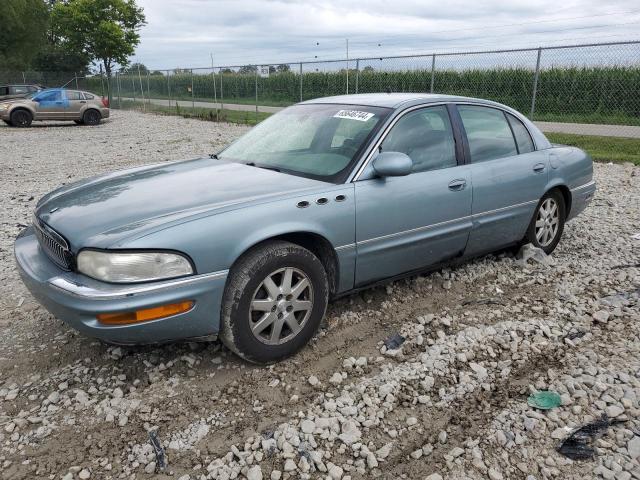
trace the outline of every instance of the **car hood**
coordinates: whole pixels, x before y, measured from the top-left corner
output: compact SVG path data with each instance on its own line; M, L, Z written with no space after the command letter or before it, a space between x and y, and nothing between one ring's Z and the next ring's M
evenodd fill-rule
M198 215L208 215L252 204L273 200L284 195L292 195L328 185L319 181L255 167L206 158L199 158L186 161L161 164L121 171L72 184L52 192L41 199L36 209L36 215L49 226L66 238L73 250L84 247L106 248L126 238L137 237L153 229L184 221Z

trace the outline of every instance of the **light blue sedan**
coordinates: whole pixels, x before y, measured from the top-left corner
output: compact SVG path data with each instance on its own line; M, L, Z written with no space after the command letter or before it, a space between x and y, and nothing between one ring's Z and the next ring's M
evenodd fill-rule
M583 211L595 193L591 158L578 148L552 145L525 116L501 104L472 98L419 94L367 94L325 98L299 103L267 119L218 154L180 162L147 166L100 176L58 189L39 200L32 223L15 242L15 255L24 283L49 311L83 333L117 344L138 344L219 336L230 349L252 362L275 362L301 349L317 331L329 300L382 281L410 275L528 241L550 254L560 240L565 222Z

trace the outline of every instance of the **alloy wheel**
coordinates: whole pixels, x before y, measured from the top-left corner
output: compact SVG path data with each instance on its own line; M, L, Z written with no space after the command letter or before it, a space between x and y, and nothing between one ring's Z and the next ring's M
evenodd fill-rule
M554 198L551 197L544 200L540 206L537 213L535 227L535 235L537 241L541 247L545 247L551 244L557 235L560 222L558 205Z
M292 267L285 267L270 273L260 284L254 293L251 302L249 314L250 327L253 334L260 342L270 345L280 345L291 340L301 331L311 315L313 308L313 287L307 275L300 270Z

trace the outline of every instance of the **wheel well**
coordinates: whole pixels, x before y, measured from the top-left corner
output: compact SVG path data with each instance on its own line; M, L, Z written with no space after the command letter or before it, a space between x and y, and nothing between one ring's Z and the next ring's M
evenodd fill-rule
M572 199L571 193L567 186L563 185L559 185L549 190L552 191L557 190L562 194L565 204L565 217L568 217L571 209Z
M336 292L338 287L339 267L337 255L331 243L321 235L309 232L291 232L262 240L262 241L248 248L245 252L256 247L264 242L272 240L281 240L290 242L305 248L313 253L321 262L328 276L330 293L332 296Z
M16 107L11 111L10 116L14 113L18 111L24 111L26 112L33 117L33 114L28 108L24 107Z

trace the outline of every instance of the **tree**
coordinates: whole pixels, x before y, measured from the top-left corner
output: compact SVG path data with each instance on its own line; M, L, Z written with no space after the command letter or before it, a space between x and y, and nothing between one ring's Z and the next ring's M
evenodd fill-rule
M239 69L239 73L244 74L255 73L257 69L258 68L254 65L246 65L244 66L243 66Z
M68 0L55 3L52 10L52 19L55 34L61 38L62 44L70 50L86 54L90 61L100 62L109 78L116 64L125 65L129 63L129 58L134 52L140 41L138 30L146 24L143 9L138 7L134 0Z
M32 60L45 44L48 20L48 11L42 0L4 0L0 8L0 68L20 70L29 68Z
M146 76L149 71L147 67L144 64L140 63L133 63L126 68L121 71L121 73L126 74L135 74L137 75L139 70L141 75L145 75Z

